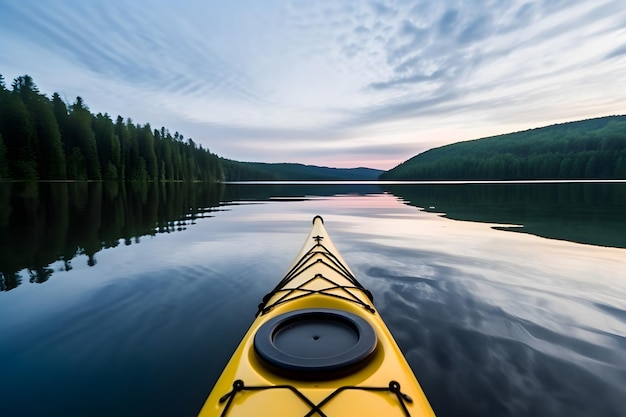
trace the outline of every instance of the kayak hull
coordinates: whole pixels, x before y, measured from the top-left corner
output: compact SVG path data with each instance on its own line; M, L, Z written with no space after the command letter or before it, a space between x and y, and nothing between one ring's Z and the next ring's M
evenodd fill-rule
M375 309L369 293L358 282L328 236L321 217L317 216L305 243L285 277L259 306L259 313L229 361L199 413L199 417L220 416L344 416L349 415L370 416L434 416L432 409L416 378L384 322ZM321 370L315 368L315 362L321 363Z

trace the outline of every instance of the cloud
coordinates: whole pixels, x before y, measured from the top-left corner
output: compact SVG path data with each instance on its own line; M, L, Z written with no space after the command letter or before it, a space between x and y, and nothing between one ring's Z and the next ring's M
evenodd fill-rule
M469 22L467 24L459 35L458 40L459 44L467 44L479 41L485 39L493 32L492 23L492 17L486 14L485 15L481 15Z
M13 7L14 18L32 29L30 35L34 42L45 44L86 71L133 85L185 93L189 95L216 95L250 97L247 77L244 71L228 62L215 51L201 29L177 25L168 18L162 7L154 6L149 8L132 3L108 6L103 3L67 2L57 2L54 6L38 9L36 13L32 13L32 5L22 1Z
M412 84L437 80L443 78L447 73L447 71L443 69L439 69L431 73L415 73L409 76L402 77L387 81L371 83L370 88L377 90L382 90L394 87L398 87L407 84ZM417 63L418 59L413 59L404 63L396 68L396 72L403 72L404 69L412 65Z
M606 54L606 59L611 59L619 57L626 54L626 44L623 45L617 48L612 51L607 55Z
M399 101L392 104L382 104L378 106L365 108L353 111L351 118L345 120L341 125L345 127L355 127L372 124L391 122L409 118L420 119L444 112L453 112L466 106L453 100L457 98L459 93L455 91L440 91L427 97L419 97L403 101Z
M373 2L372 1L371 6L375 14L379 17L386 17L390 16L394 14L394 9L391 7L381 2Z
M458 10L454 9L449 9L443 14L438 23L438 32L439 36L448 36L456 31L458 20L459 14Z
M60 91L83 96L92 109L174 129L231 158L277 149L292 161L315 142L318 157L331 161L338 149L373 149L371 143L377 141L402 156L409 136L414 138L413 147L473 138L485 133L535 127L546 122L617 113L623 108L626 89L614 81L621 77L620 59L626 52L626 11L619 0L523 2L491 2L458 0L435 2L428 0L363 2L322 0L317 2L279 1L230 3L155 1L148 6L124 0L97 2L62 0L46 5L34 0L15 2L0 0L0 37L3 41L0 69L10 85L11 77L29 72L44 92ZM444 122L452 126L457 136L430 137L431 128Z
M517 9L514 15L514 19L511 19L505 30L510 30L522 28L533 23L536 17L536 10L537 6L532 3L524 3Z

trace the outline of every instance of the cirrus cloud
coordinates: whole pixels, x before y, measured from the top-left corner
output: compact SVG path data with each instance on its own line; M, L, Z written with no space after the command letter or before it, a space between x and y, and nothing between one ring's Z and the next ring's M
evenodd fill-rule
M59 92L69 100L80 94L95 112L107 112L179 131L224 157L272 162L285 161L341 166L359 166L367 160L376 168L389 168L427 147L570 120L620 113L626 103L626 86L622 81L626 46L626 10L619 0L522 2L518 1L344 1L240 1L218 4L214 2L159 0L146 4L122 0L99 2L63 0L45 4L35 0L0 0L0 71L8 80L29 73L45 93Z

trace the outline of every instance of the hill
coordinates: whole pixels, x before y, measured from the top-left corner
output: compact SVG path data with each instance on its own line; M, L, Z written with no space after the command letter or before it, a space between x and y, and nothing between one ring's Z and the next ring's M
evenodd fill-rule
M69 105L63 101L58 93L54 93L51 99L40 92L33 79L27 75L17 77L8 90L0 74L0 180L81 180L102 181L201 181L214 182L223 178L218 157L189 138L185 141L177 131L173 136L165 127L153 130L149 124L141 125L119 116L114 120L106 113L92 114L81 97L77 97L75 102Z
M381 175L379 179L388 180L506 180L539 179L626 179L626 115L605 117L560 124L513 133L457 143L429 150L410 159Z
M239 162L221 158L176 131L173 135L164 127L153 129L149 123L142 125L120 116L114 119L106 113L93 114L80 96L71 104L65 103L57 92L50 98L40 92L32 77L25 75L16 78L8 89L0 73L0 180L27 180L156 181L204 181L208 182L258 180L375 180L383 171L365 168L342 169L296 164L275 164Z
M334 168L300 164L294 163L275 163L243 162L221 159L221 163L226 181L284 181L288 180L295 181L319 181L334 180L353 181L376 180L384 171L368 168Z

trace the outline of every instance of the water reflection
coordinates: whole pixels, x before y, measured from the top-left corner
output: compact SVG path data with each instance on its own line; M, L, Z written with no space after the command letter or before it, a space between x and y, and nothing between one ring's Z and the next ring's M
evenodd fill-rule
M96 255L101 249L137 243L142 236L181 231L198 218L206 217L219 207L222 190L220 186L203 184L109 183L0 183L0 291L7 291L15 288L26 280L32 283L45 283L55 272L51 265L58 260L62 262L61 270L71 271L73 258L84 254L90 267L97 263Z
M517 231L544 237L594 245L626 248L626 184L621 183L501 184L400 185L383 186L384 190L402 198L406 203L432 212L443 213L450 219L503 224L520 226L502 227L501 230Z
M279 199L297 201L312 197L329 197L341 195L379 195L387 193L397 196L405 203L432 212L443 213L451 219L519 226L504 226L499 229L588 244L626 248L626 184L569 183L565 184L458 184L436 185L334 184L242 184L236 185L129 183L20 183L14 184L0 183L0 291L8 291L27 281L33 283L46 283L57 270L71 271L73 259L84 254L90 267L97 264L96 254L102 249L139 243L141 237L184 230L198 218L209 216L225 205L249 201L269 201ZM53 267L58 260L62 265Z
M246 183L230 184L225 187L224 198L227 201L265 201L278 198L301 199L313 196L320 197L328 197L342 195L357 195L380 194L384 191L379 184L367 183L352 183L346 184L329 182L327 183L317 183L283 184L278 183L268 184Z
M536 192L530 186L528 198L468 185L440 190L417 186L381 190L380 186L226 186L222 189L174 184L154 188L129 185L116 190L105 184L65 184L56 190L19 184L12 188L0 187L0 233L2 266L11 265L27 281L31 275L45 277L49 269L54 277L45 286L25 285L0 297L0 384L2 416L62 415L67 416L195 416L230 355L252 320L258 301L284 273L307 233L313 213L322 215L336 244L358 277L374 293L375 303L417 375L438 416L621 416L626 395L626 278L623 249L584 245L492 230L493 222L528 224L544 210L548 225L560 216L549 208L570 205L587 231L625 230L620 215L623 202L622 184L601 191L587 190L588 202L564 199L544 204L560 186ZM471 220L457 222L417 209L413 205ZM547 236L560 237L562 226L541 229ZM566 197L586 187L564 187ZM604 239L619 238L618 233L601 233Z
M460 234L472 233L474 245L483 245L483 256L460 252L453 243L449 249L431 248L415 239L404 238L394 247L363 242L346 257L360 269L356 273L375 295L375 302L416 374L439 416L587 416L620 416L626 387L626 316L622 297L626 275L619 270L621 249L587 247L535 239L534 251L542 252L541 261L520 255L506 243L516 239L516 235L478 234L472 226ZM593 281L588 279L595 266L588 263L578 272L566 266L586 252L597 268ZM554 269L547 275L543 257ZM612 256L603 260L599 254ZM406 229L412 227L404 221ZM356 256L360 251L367 255Z

